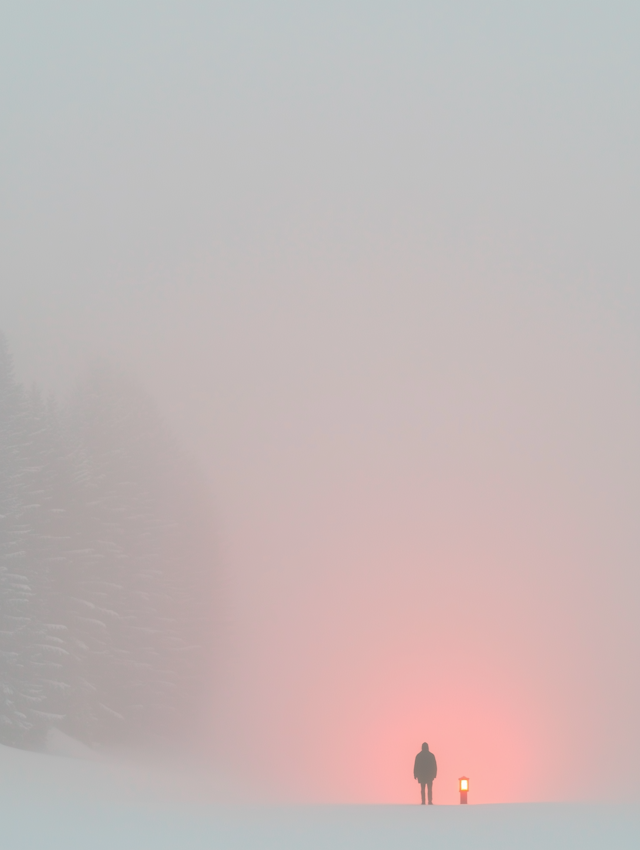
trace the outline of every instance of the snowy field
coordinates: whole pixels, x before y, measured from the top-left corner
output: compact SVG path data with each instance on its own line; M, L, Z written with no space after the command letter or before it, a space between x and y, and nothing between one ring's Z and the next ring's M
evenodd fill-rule
M383 850L437 850L543 848L550 850L604 848L615 850L640 847L640 807L602 804L537 804L451 807L388 806L239 806L206 802L215 792L213 785L195 794L193 780L163 777L162 773L83 758L36 754L0 747L0 818L3 850L192 850L232 850L315 848ZM51 749L63 749L54 740Z

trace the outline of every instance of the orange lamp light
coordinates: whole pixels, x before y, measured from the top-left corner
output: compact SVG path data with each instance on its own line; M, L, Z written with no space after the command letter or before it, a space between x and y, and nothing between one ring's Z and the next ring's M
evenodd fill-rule
M467 804L467 796L469 788L469 778L464 776L459 778L460 804Z

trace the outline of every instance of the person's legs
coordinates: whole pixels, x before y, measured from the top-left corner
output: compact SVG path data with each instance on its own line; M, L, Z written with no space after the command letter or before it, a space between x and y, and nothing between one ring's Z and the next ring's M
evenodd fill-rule
M432 780L427 783L428 791L428 804L431 805L433 804L432 797ZM423 787L423 803L424 801L424 785Z
M422 805L425 805L425 783L420 782L421 792L421 799Z

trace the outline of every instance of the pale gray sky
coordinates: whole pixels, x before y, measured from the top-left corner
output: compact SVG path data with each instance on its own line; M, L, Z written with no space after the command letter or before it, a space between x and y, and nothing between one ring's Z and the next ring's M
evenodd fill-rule
M600 795L600 788L570 780L601 764L601 793L616 798L638 784L638 525L640 454L639 150L640 8L634 2L233 2L22 2L5 3L0 14L0 318L22 378L63 393L91 359L104 356L125 364L149 387L184 443L199 457L211 480L229 608L227 701L217 712L217 747L241 774L249 766L256 782L297 798L400 801L413 793L410 761L425 738L442 758L442 799L456 798L453 778L467 771L484 800L534 799Z

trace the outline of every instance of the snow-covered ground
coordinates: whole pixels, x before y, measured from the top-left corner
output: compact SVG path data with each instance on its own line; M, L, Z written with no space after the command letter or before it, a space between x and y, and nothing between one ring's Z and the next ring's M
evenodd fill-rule
M535 847L547 850L635 849L640 848L640 807L602 804L536 804L452 807L388 806L243 806L210 802L216 787L200 785L197 793L193 778L166 775L161 771L84 758L36 754L0 747L0 846L5 850L178 850L296 850L300 848L342 850L480 850L527 850ZM65 750L68 744L62 739L54 739L50 749Z

